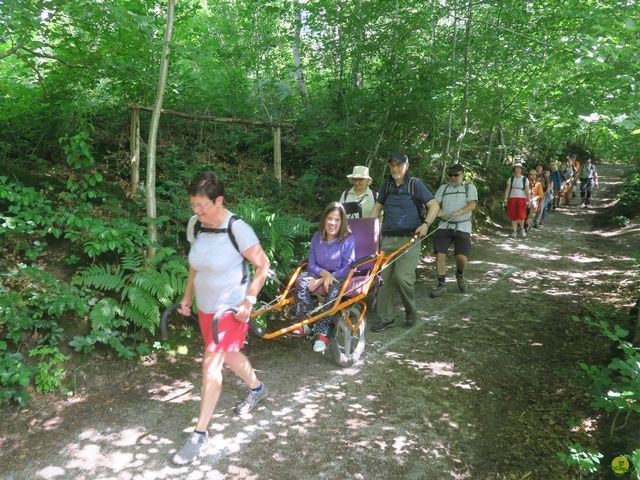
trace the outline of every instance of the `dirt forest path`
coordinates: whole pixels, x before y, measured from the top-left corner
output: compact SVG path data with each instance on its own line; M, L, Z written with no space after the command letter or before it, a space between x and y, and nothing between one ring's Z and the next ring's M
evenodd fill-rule
M468 272L469 293L460 294L451 282L448 294L435 300L428 297L435 265L429 256L419 268L420 317L414 328L396 327L377 334L369 332L363 361L348 370L337 367L327 358L312 353L310 344L294 339L256 343L251 358L273 396L250 415L240 418L233 415L232 408L245 391L229 371L225 372L223 394L211 425L207 454L191 466L177 468L168 461L194 423L199 397L199 365L182 355L176 361L135 365L99 359L77 371L76 396L64 401L54 397L35 401L29 409L4 413L0 433L0 476L5 479L364 479L569 478L556 456L568 429L563 404L576 409L586 400L569 398L571 387L566 375L582 357L585 326L570 319L593 303L629 303L633 290L633 262L628 231L615 236L591 226L593 217L613 202L624 174L620 166L601 167L601 188L596 192L593 209L566 208L549 215L543 230L534 230L526 240L512 240L505 229L489 236L477 235Z

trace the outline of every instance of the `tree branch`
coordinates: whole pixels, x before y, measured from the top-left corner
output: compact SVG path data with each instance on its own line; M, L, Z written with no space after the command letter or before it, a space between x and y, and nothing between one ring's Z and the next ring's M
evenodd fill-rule
M21 46L23 45L19 44L0 54L0 60L6 57L10 56L23 47Z

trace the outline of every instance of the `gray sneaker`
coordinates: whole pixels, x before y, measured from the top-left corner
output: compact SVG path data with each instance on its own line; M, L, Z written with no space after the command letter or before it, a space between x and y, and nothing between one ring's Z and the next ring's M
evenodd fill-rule
M263 389L259 392L255 392L250 390L246 398L241 402L234 408L235 413L239 415L243 415L251 412L259 402L269 397L269 392L267 387L263 383Z
M430 296L432 297L430 298L436 298L441 296L445 294L446 292L446 284L444 283L438 282L436 286L432 288Z
M208 431L203 435L193 432L186 440L181 448L173 457L173 462L178 465L185 465L192 462L203 452L208 440Z
M460 291L461 292L465 292L467 288L467 285L466 280L463 274L456 274L456 279L458 287Z

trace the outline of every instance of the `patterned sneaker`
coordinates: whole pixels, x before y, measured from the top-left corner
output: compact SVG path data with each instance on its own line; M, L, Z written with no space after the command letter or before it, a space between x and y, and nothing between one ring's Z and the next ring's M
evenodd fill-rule
M251 412L256 406L260 402L265 399L269 397L269 391L266 385L262 384L262 389L257 392L250 390L246 398L241 402L234 408L234 412L238 415L243 415Z
M193 432L186 440L181 448L173 457L173 462L177 465L185 465L192 462L203 452L208 440L208 431L204 435Z
M467 288L467 285L466 280L463 274L457 274L456 272L456 279L458 287L460 291L461 292L465 292Z
M314 343L313 347L313 351L319 353L321 353L325 351L329 342L328 338L324 335L320 334Z
M432 288L431 292L430 294L431 298L436 298L441 296L445 294L446 292L446 284L444 283L438 282L436 286Z

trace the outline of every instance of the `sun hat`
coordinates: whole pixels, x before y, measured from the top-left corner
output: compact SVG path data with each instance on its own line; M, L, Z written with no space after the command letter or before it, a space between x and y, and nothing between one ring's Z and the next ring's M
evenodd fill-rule
M537 171L534 169L530 169L528 173L530 175L537 175Z
M519 162L516 162L516 163L512 165L512 171L514 171L516 167L518 167L524 170L523 164Z
M368 168L364 166L355 166L353 167L353 171L351 174L347 175L347 178L354 179L365 179L372 180L372 179L369 175L369 168Z

